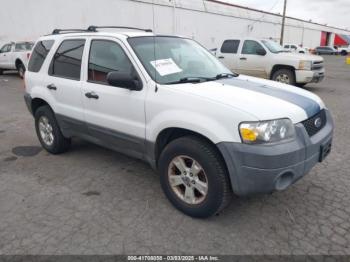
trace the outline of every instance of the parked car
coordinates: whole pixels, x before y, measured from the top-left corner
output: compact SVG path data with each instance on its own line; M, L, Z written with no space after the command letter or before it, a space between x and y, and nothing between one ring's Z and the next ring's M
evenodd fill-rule
M296 53L307 54L308 52L309 51L305 48L298 46L300 45L292 44L286 44L283 46L284 50Z
M348 55L350 52L350 46L340 46L336 47L337 52L341 55L344 56Z
M288 84L302 86L308 83L319 82L323 80L325 74L323 58L319 56L291 53L286 51L278 44L271 40L247 38L234 38L223 41L221 48L216 51L216 55L231 71L252 76L268 79Z
M7 70L17 70L22 79L26 70L32 48L34 44L33 42L12 42L4 45L0 50L0 75Z
M63 33L55 29L54 34L41 37L35 46L25 78L25 101L35 120L36 133L41 144L49 153L58 154L67 151L71 144L71 138L76 136L148 162L160 175L161 184L165 194L174 206L186 214L195 217L208 217L221 211L230 201L232 192L238 195L248 195L286 189L310 171L313 166L322 161L329 154L332 144L333 122L329 111L317 95L289 85L242 75L233 74L208 51L191 39L169 36L158 36L148 31L97 32L104 28L90 26L87 32Z
M334 55L338 54L338 52L334 47L328 46L320 46L315 48L315 54L318 55Z

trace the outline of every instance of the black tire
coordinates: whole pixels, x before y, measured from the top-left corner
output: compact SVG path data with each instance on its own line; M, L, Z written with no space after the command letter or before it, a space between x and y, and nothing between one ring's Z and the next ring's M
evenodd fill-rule
M296 86L302 88L308 83L296 83Z
M280 69L273 73L272 80L279 82L285 83L290 85L294 85L296 84L295 80L295 76L294 72L290 69ZM288 77L289 81L289 83L283 82L278 80L279 76L281 76L284 75Z
M0 69L0 75L3 75L3 71L4 70Z
M165 194L172 204L179 210L192 217L203 218L209 217L219 213L221 211L227 206L231 199L232 193L230 182L225 164L214 145L210 144L203 139L198 138L194 136L185 136L177 139L169 143L161 153L158 163L159 163L158 168L160 176L161 185ZM188 156L194 159L203 169L207 178L207 193L203 201L197 204L187 203L178 196L171 187L168 177L168 170L174 158L179 156Z
M69 149L71 143L70 139L63 136L56 119L54 113L49 106L45 105L38 108L35 112L35 126L37 135L40 142L43 148L52 154L59 154L65 152ZM44 142L39 130L39 121L41 117L45 117L48 119L48 123L52 126L53 143L50 145Z
M25 66L21 63L20 64L19 63L17 67L18 73L20 77L21 78L22 78L23 80L26 69Z
M345 50L342 50L340 54L343 56L345 56L349 53Z

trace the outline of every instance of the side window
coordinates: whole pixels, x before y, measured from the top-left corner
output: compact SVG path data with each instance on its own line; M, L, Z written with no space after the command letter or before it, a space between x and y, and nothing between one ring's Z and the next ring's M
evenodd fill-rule
M3 53L10 52L8 51L11 46L12 45L7 44L5 45L1 48L1 53Z
M93 40L91 44L89 57L88 72L88 81L100 83L107 84L107 75L109 72L116 71L131 74L134 72L133 66L129 59L120 45L114 42L106 40Z
M54 76L76 80L80 80L81 67L83 51L84 50L85 40L78 39L76 40L66 40L62 42L55 54L51 62L49 70L49 75Z
M222 45L221 49L221 53L230 53L235 54L237 53L240 41L238 40L225 40L223 44Z
M290 46L289 45L285 45L284 48L289 49Z
M257 54L257 50L262 49L264 48L257 42L253 40L245 40L242 50L242 54L250 54L255 55Z
M297 46L293 45L292 44L291 48L296 50L297 48Z
M54 40L45 40L37 43L31 55L31 57L28 66L28 71L33 72L39 72L46 58L54 43Z

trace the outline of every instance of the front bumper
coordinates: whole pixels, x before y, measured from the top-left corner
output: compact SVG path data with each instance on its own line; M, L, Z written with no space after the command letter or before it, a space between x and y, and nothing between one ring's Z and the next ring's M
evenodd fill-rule
M314 71L299 70L295 70L296 82L299 83L316 83L320 82L324 79L325 75L325 71L324 70Z
M320 131L311 137L307 133L304 127L301 123L295 125L296 131L296 139L283 143L267 145L250 145L239 143L222 142L217 145L222 154L227 165L234 193L241 196L260 193L267 193L279 190L283 190L290 186L310 171L313 166L323 159L321 152L325 146L330 147L332 139L334 126L332 118L328 110L326 110L327 123Z

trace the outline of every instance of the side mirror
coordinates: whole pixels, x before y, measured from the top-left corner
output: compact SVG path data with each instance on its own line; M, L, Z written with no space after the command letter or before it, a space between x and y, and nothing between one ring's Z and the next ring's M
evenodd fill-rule
M257 49L256 53L258 54L256 55L265 56L266 55L266 51L262 48L258 48L260 49Z
M107 81L109 85L113 86L127 89L131 90L140 91L142 88L142 84L138 78L127 73L123 73L115 71L111 72L110 71L107 75Z

